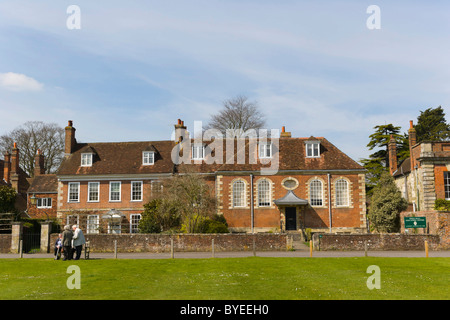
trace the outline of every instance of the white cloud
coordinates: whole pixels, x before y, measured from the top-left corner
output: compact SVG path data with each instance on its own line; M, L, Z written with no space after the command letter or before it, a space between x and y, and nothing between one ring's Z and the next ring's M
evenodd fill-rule
M11 91L39 91L43 89L43 84L32 78L25 75L11 72L5 73L0 73L0 87L4 88Z

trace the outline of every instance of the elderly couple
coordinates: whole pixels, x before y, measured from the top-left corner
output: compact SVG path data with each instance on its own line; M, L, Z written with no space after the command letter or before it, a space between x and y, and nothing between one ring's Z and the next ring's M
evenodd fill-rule
M73 225L71 231L69 225L64 226L64 231L60 237L60 245L62 249L63 255L63 261L68 260L72 260L74 251L76 255L74 260L79 260L80 258L83 244L86 242L82 231L77 225ZM55 255L57 256L56 250ZM58 239L57 244L58 246Z

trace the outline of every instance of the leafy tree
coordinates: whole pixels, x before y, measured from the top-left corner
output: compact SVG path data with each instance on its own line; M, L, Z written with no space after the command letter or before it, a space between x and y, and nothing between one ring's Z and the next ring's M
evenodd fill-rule
M173 177L167 183L164 189L166 190L166 197L171 203L175 205L177 210L180 214L185 231L189 233L197 233L201 232L201 223L207 218L212 217L215 212L216 201L210 187L206 182L205 179L196 173L186 172Z
M0 186L0 213L6 213L15 212L15 208L16 192L13 188L6 186Z
M213 232L211 230L222 228L217 222L224 223L221 220L215 217L215 197L211 192L211 188L201 176L197 174L188 172L181 172L180 174L173 177L164 184L163 192L157 197L144 206L144 211L139 226L140 233L158 233L173 230L191 233Z
M170 203L167 199L161 198L155 198L148 203L144 205L144 212L142 213L142 217L139 223L139 233L160 233L164 231L178 230L180 226L181 218L177 211L176 206Z
M417 119L417 123L415 126L417 137L417 142L428 141L440 141L448 139L450 136L450 125L446 123L445 114L443 108L440 106L436 108L429 108L424 111L420 111L420 114Z
M400 212L407 208L407 201L403 198L394 181L394 180L388 172L383 172L378 183L374 188L369 211L368 218L370 222L371 229L378 232L397 232L400 227Z

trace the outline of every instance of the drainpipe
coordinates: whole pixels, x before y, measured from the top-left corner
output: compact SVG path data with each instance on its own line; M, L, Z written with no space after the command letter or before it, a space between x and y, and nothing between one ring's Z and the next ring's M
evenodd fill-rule
M328 202L329 210L329 231L331 234L332 230L332 212L331 205L332 207L331 196L331 180L330 173L327 174L328 178L328 196L329 204Z
M420 206L419 193L417 172L418 168L417 164L414 168L415 188L416 186L416 197L415 206L413 207L414 213L417 209L417 211L420 211Z
M252 235L254 232L254 209L253 192L253 174L250 174L250 186L251 184L250 191L250 198L251 204L250 202L251 212L251 229Z

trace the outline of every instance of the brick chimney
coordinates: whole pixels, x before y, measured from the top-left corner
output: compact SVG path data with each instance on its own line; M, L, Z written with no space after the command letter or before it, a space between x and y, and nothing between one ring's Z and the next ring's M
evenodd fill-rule
M186 126L184 126L184 121L178 119L177 124L175 124L175 142L178 143L182 141L184 136L186 136L187 138Z
M285 125L284 127L283 125L282 130L280 134L280 138L291 138L291 132L286 132L285 129Z
M11 155L7 150L4 155L4 164L3 177L4 181L8 184L10 183L11 165Z
M44 155L42 154L40 149L38 149L35 157L34 166L34 176L43 175L45 172Z
M417 143L417 138L416 131L413 125L413 121L411 120L410 120L410 127L408 131L409 139L409 146L410 156L411 170L414 170L415 164L415 160L413 156L412 149Z
M68 126L65 127L65 156L67 157L75 151L76 141L75 136L75 132L76 130L73 126L73 122L74 121L70 120L68 122Z
M19 150L15 141L14 143L11 156L11 173L10 177L11 187L17 191L15 192L19 192Z
M396 142L392 134L390 137L389 145L388 143L389 157L389 162L390 174L392 175L397 169L397 153Z

